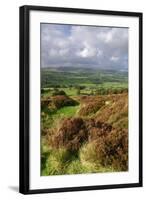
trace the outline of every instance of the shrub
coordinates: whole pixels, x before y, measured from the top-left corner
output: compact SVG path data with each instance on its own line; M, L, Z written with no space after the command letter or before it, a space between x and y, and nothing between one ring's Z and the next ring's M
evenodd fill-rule
M102 166L106 168L110 166L111 167L118 171L126 171L128 168L128 133L126 129L120 129L112 128L112 126L108 124L90 119L74 118L68 118L63 121L61 126L59 127L58 131L54 132L50 138L49 136L49 144L56 148L64 148L71 152L79 152L80 158L82 162L84 161L95 162L98 167Z
M128 169L128 134L127 130L120 130L114 129L112 132L105 137L100 137L96 139L96 148L97 160L99 160L100 164L106 167L107 166L111 166L118 171L127 171Z
M127 94L119 94L117 95L110 95L108 99L108 100L110 103L111 104L107 104L102 107L99 111L99 112L96 113L96 120L105 122L113 124L117 122L117 121L122 119L123 118L128 117L128 98Z
M128 125L128 97L127 93L112 95L104 96L81 96L76 98L81 102L81 106L80 113L83 108L85 104L86 110L84 107L84 113L89 110L91 111L88 113L93 113L94 109L89 109L93 107L94 103L102 106L101 107L100 110L96 111L92 118L85 115L81 117L73 117L75 112L70 111L70 107L64 107L66 106L70 106L70 100L73 104L78 102L64 95L59 95L48 98L52 102L48 104L47 109L51 109L53 107L57 110L52 115L55 119L54 123L49 117L52 116L47 114L43 109L41 120L45 122L42 128L42 135L46 138L48 143L48 147L52 149L50 154L44 152L42 155L43 174L49 175L54 174L66 174L95 172L118 171L124 171L128 170L128 133L127 129ZM47 121L52 122L53 126L46 125ZM56 119L59 119L58 123L56 123Z
M57 130L54 130L54 134L50 137L48 139L50 143L50 145L54 146L56 148L63 147L71 151L78 151L81 146L88 141L91 141L102 135L105 135L111 131L112 129L111 125L105 124L101 122L97 122L93 119L85 119L87 120L77 117L79 118L67 118L63 120L60 126Z
M112 129L112 131L107 134L101 136L97 136L90 141L85 144L80 150L80 156L81 162L88 162L96 164L97 165L95 166L100 168L102 166L106 168L107 168L111 167L117 171L124 171L128 170L128 134L127 130L121 129Z
M51 114L55 112L56 110L66 106L75 106L79 104L78 102L71 98L67 96L63 95L59 95L51 97L50 97L46 99L41 99L41 111L46 113Z
M51 89L49 88L41 88L41 94L42 94L46 93L51 92Z
M93 121L91 124L91 120L93 119L89 119L86 123L87 131L88 129L88 134L89 138L88 139L89 141L93 141L99 137L104 136L105 136L111 132L112 130L112 126L109 124L94 120ZM94 121L94 125L93 123Z
M83 104L79 112L79 113L81 116L85 116L96 113L105 103L103 100L95 100L90 102L89 102L85 104Z
M83 166L86 167L87 167L89 173L90 172L94 173L101 172L108 172L115 171L113 167L111 166L105 166L101 165L100 160L99 162L98 157L96 151L96 142L94 141L90 141L92 142L88 142L80 148L79 155L80 160Z
M59 109L65 106L74 106L79 104L79 103L71 98L70 98L67 96L61 95L57 95L59 96L54 96L52 99L52 101L56 108Z
M42 87L41 89L41 94L44 94L45 92L45 91Z
M117 122L113 123L113 127L119 128L117 127L122 128L128 129L128 117L124 117L124 118L119 119Z
M41 110L45 109L47 106L48 108L48 106L51 102L51 98L47 98L49 99L41 99Z
M66 95L66 93L62 90L56 90L58 91L54 91L52 94L52 96L62 95Z
M72 151L76 151L81 147L82 143L86 141L88 136L87 135L86 131L84 129L84 121L80 118L69 118L64 120L56 133L54 133L53 137L49 138L51 145L57 148L62 147L66 148L68 150Z

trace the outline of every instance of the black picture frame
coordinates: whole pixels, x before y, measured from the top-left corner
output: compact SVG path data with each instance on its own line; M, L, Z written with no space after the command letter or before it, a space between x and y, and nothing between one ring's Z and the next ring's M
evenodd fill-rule
M56 7L32 6L21 6L20 9L20 25L19 23L20 31L20 89L20 132L19 136L20 140L19 145L20 165L19 184L19 189L20 193L25 194L47 193L58 192L80 191L87 190L111 189L120 188L141 187L142 185L142 144L142 13L134 12L112 11L99 10L81 9L70 8ZM63 188L39 189L31 190L29 187L29 176L30 178L29 169L29 131L30 123L29 110L30 106L29 99L29 91L30 93L29 84L30 83L29 76L29 58L30 60L29 51L29 44L30 40L29 35L29 19L30 15L29 15L32 10L38 11L51 12L53 11L58 12L76 13L93 14L98 15L100 14L105 15L135 17L139 17L139 182L137 183L122 184L106 185L89 186L73 187Z

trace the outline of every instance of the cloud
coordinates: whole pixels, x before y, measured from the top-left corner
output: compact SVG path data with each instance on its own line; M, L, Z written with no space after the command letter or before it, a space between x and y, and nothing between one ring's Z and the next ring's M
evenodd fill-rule
M90 67L111 68L128 69L128 28L118 28L106 27L84 26L70 25L48 24L41 24L41 67L66 66L73 66Z
M109 59L112 61L117 62L119 59L119 57L115 56L113 56Z

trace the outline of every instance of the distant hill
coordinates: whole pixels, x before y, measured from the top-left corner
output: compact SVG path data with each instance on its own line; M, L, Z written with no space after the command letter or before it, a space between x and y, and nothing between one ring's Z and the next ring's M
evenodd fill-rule
M41 86L42 88L47 87L49 87L53 85L85 85L85 86L90 84L94 86L98 84L113 83L123 83L127 84L128 82L128 73L127 71L123 71L112 69L100 69L90 68L70 67L50 67L48 68L41 68Z

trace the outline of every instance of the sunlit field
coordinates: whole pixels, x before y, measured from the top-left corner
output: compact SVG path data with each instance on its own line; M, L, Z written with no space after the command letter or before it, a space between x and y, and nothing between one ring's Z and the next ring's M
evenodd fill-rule
M41 71L41 176L68 174L95 173L104 172L109 172L128 171L128 75L127 71L106 70L86 68L70 67L42 68Z

